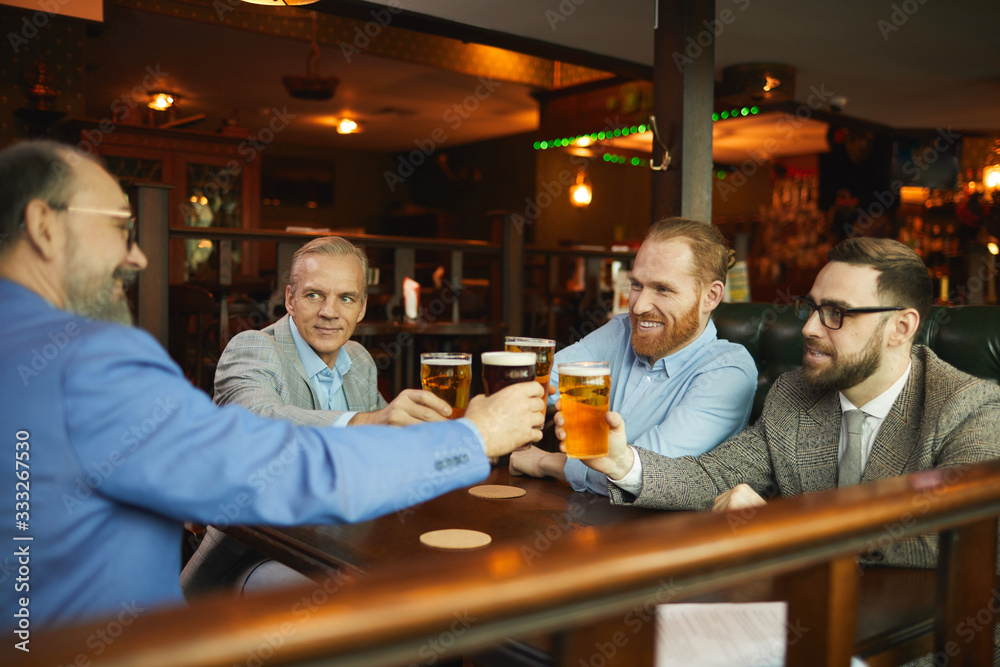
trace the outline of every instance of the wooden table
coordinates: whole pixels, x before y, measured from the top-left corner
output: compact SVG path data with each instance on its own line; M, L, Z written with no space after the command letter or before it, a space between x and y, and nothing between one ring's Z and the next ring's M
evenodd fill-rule
M455 528L478 530L491 535L493 543L475 552L494 549L497 543L519 541L525 558L531 559L533 550L541 553L568 531L597 526L607 526L657 512L611 505L607 497L586 493L577 493L567 484L553 480L510 475L506 467L494 467L484 484L509 485L524 489L526 495L510 499L486 499L473 496L465 489L457 490L421 504L365 523L345 525L316 525L296 527L232 526L223 531L264 554L312 576L331 570L344 570L355 575L372 573L420 558L454 559L458 563L468 551L448 551L425 546L418 539L422 533L438 529Z
M520 555L529 562L570 531L589 530L652 515L655 511L611 505L607 497L575 492L567 484L550 479L511 476L505 467L495 467L484 484L503 484L523 488L527 493L520 498L494 500L474 497L465 488L368 522L351 525L318 525L297 527L231 526L224 532L261 552L319 580L336 570L338 577L364 578L427 558L460 564L471 554L519 543ZM871 666L895 664L930 650L934 597L935 571L876 567L865 571L860 579L854 652L869 657ZM420 533L445 528L465 528L486 532L494 539L490 545L473 551L445 551L420 544ZM749 602L781 599L774 579L763 579L753 584L687 600L706 602ZM496 652L477 657L477 665L508 664L532 650L514 642ZM645 641L631 643L635 655L619 657L642 664L653 649L652 623ZM611 636L619 627L614 623L594 627L594 637Z

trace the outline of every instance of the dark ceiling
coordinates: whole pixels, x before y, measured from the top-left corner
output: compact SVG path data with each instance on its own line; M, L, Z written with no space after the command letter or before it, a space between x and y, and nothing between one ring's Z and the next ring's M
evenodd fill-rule
M141 80L148 66L167 73L163 87L182 93L179 117L206 116L190 128L213 131L234 112L251 132L269 123L277 109L291 119L276 141L381 151L404 150L442 130L450 146L525 132L537 128L537 105L528 86L502 82L460 123L445 122L447 111L468 98L481 83L476 77L394 59L358 54L348 64L337 46L323 46L320 73L341 79L334 98L327 102L300 101L289 97L281 82L283 75L305 73L308 42L165 15L162 10L178 3L163 0L159 14L108 3L105 26L86 42L86 95L88 116L107 117L112 101ZM1000 8L988 0L873 2L869 1L716 0L717 15L730 21L716 24L716 77L726 65L757 62L789 63L797 69L797 100L819 90L846 98L845 114L898 128L951 129L995 134L1000 128ZM476 32L502 44L512 34L524 50L549 51L554 43L563 49L561 60L591 65L593 61L631 64L647 70L652 64L653 0L564 0L457 3L444 0L407 0L397 25L449 25L438 18L488 30ZM312 6L322 12L369 13L387 3L323 0ZM364 135L337 136L329 122L346 112L367 123ZM285 10L293 20L309 20L303 10Z

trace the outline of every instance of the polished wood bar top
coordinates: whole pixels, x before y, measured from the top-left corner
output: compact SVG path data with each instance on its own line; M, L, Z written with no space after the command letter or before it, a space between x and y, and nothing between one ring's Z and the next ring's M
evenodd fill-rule
M453 563L456 568L486 552L501 550L509 554L511 543L519 544L520 557L528 564L570 532L624 523L638 518L664 516L663 512L611 505L605 496L574 492L568 484L554 480L511 475L506 467L495 467L484 484L511 485L525 490L525 496L508 499L476 498L465 488L366 523L349 525L316 525L296 527L236 526L225 528L225 532L268 555L320 580L331 570L338 570L338 578L362 578L398 568L402 563L428 561ZM861 571L854 651L868 656L890 648L916 642L904 656L915 657L930 649L936 571L898 568L869 568ZM491 545L471 550L443 550L421 545L419 537L423 532L445 528L460 528L483 531L493 538ZM756 602L780 599L773 577L763 577L756 581L688 599L692 602Z
M313 525L296 527L232 526L223 529L227 534L300 571L316 575L324 570L343 569L355 574L396 566L403 562L424 558L466 560L469 554L495 549L498 543L519 542L525 559L530 561L535 553L541 554L568 532L586 527L611 526L639 517L662 514L656 511L611 505L605 496L574 492L568 484L554 480L511 475L506 467L494 467L489 476L482 484L509 485L525 490L525 496L507 499L475 498L466 487L366 523L337 525ZM493 539L489 546L471 550L445 550L422 545L419 538L424 532L452 528L482 531Z
M396 566L361 580L262 593L236 602L228 594L199 601L188 609L155 610L140 616L101 654L101 665L214 666L242 663L265 643L270 666L322 659L325 664L408 665L419 648L445 635L460 611L476 621L449 635L451 656L501 643L505 638L557 633L558 664L574 664L594 653L595 623L621 635L626 616L639 609L760 582L775 575L789 597L789 616L813 630L789 645L789 665L848 664L840 659L865 640L843 641L844 618L852 629L859 617L854 610L880 603L886 619L898 618L901 590L914 594L905 604L914 605L930 588L923 576L886 586L875 601L843 595L844 589L906 571L883 570L858 575L852 557L886 535L886 524L893 523L900 538L942 529L937 641L991 600L995 566L996 518L1000 512L1000 462L956 468L957 476L934 471L774 501L756 510L754 518L734 531L730 516L698 512L654 512L602 526L577 522L535 557L526 540L509 540L453 557L416 557L416 547L397 554ZM70 664L95 631L97 621L43 635L27 664ZM533 520L519 531L532 536L543 525L556 532L560 497L564 514L580 499L591 501L547 480L511 480L513 484L546 485ZM959 664L989 664L992 635L980 632L961 654L970 658ZM651 652L654 624L646 622L625 647ZM609 504L597 496L584 510L594 509L593 522ZM932 493L934 501L914 514L914 497ZM616 665L650 664L650 660L616 660ZM409 517L392 517L406 532ZM460 504L469 503L459 491L449 495ZM489 512L468 512L466 516L489 517ZM809 583L791 591L787 583ZM260 643L273 635L281 641ZM434 506L415 507L416 514Z

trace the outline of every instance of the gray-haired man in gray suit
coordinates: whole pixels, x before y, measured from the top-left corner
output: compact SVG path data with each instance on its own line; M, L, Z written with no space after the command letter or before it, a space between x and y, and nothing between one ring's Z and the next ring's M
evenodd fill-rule
M768 394L760 419L753 425L702 456L672 459L626 445L621 417L609 412L612 429L609 456L584 462L609 477L612 502L661 509L710 509L728 511L764 504L766 498L790 496L909 474L918 471L1000 459L1000 386L965 374L939 359L929 348L912 343L931 306L931 282L925 265L913 251L889 239L854 238L833 247L808 296L795 301L796 312L805 323L803 368L781 375ZM924 536L898 541L884 550L867 552L864 561L902 566L928 567L937 561L937 536ZM860 436L849 436L847 422L857 417Z
M350 339L366 308L367 258L363 251L340 237L322 237L307 243L294 254L286 294L287 315L261 331L247 331L234 336L219 360L215 380L215 403L240 405L261 416L285 419L301 425L338 426L369 424L402 425L447 419L452 409L446 402L426 391L406 389L388 405L378 391L376 364L364 347ZM182 588L188 596L230 586L246 592L307 582L306 577L275 561L267 559L210 526L181 576Z
M238 404L261 416L289 419L299 424L319 426L377 424L400 425L448 419L452 408L430 392L407 388L388 405L378 391L376 366L371 356L360 344L349 340L366 311L367 259L364 251L340 237L322 237L305 244L293 256L286 296L287 315L263 330L241 332L230 341L219 361L215 378L215 402L221 405Z

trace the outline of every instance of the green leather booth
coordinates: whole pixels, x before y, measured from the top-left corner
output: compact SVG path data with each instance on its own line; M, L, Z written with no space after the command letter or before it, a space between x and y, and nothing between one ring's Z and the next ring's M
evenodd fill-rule
M714 317L719 337L743 344L755 359L759 375L751 422L759 416L767 392L773 382L780 374L801 366L803 337L801 333L802 323L794 315L791 304L771 303L723 303L717 308ZM942 307L934 306L916 341L928 345L943 360L970 374L1000 383L1000 306L970 306Z

